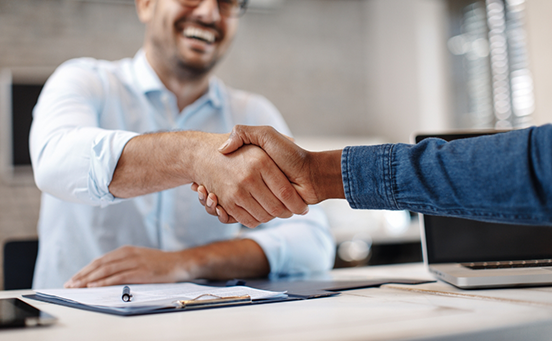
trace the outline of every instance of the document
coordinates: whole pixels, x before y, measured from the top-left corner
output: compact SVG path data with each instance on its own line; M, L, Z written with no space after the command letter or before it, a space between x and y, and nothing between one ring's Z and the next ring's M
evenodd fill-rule
M222 300L237 297L248 297L247 303L269 300L285 300L287 296L286 292L270 291L251 288L246 286L218 287L188 283L170 283L166 284L139 284L124 286L123 285L94 288L60 289L52 289L36 290L36 295L29 297L49 302L66 305L89 310L125 315L149 313L155 310L171 310L183 308L182 301L193 301L195 307L201 307L200 301L213 303L218 299ZM124 301L122 297L124 287L126 296L129 288L131 297L130 301ZM241 302L237 300L236 305ZM230 303L224 305L234 305Z

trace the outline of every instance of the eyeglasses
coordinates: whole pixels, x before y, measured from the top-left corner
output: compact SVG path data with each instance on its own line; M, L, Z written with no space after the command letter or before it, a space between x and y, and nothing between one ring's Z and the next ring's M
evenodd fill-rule
M238 17L244 14L246 10L248 0L217 0L219 11L222 16L229 17ZM183 5L189 7L194 7L192 8L198 7L203 0L178 0Z

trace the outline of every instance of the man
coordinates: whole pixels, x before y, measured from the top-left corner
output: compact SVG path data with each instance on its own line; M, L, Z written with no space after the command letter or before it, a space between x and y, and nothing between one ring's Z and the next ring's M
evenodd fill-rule
M539 225L552 225L552 154L549 149L552 144L552 124L480 137L447 142L439 139L427 139L415 145L399 144L347 147L343 150L314 153L305 151L270 127L257 127L237 126L221 148L221 152L229 155L245 144L254 144L262 147L284 172L307 203L314 204L330 198L347 199L352 208L365 209L409 210L426 214L448 216L487 221ZM224 205L218 206L216 193L209 193L209 204L205 207L210 214L217 215L222 222L231 222L235 219L224 210ZM208 196L205 186L196 187L202 198Z
M134 58L113 62L84 59L71 60L59 67L46 84L35 108L30 140L32 161L37 185L43 192L38 228L40 244L33 286L37 288L98 286L126 283L171 282L201 278L216 279L302 273L329 269L333 263L334 247L326 219L318 207L310 211L271 159L259 147L251 146L229 158L218 153L216 148L235 124L268 124L289 135L289 130L274 106L262 97L228 88L212 74L212 69L224 54L237 30L239 12L245 8L245 1L187 0L135 0L139 18L146 26L144 45ZM290 217L293 213L305 215L283 220L273 220L258 231L239 234L240 226L226 227L202 212L193 192L185 185L192 182L203 183L225 196L224 206L247 226L253 227L277 217ZM259 180L268 186L267 190L253 193L252 189L259 188Z

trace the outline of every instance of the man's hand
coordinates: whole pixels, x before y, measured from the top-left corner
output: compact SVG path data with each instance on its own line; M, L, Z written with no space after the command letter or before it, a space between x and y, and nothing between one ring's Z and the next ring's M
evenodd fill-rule
M159 191L194 182L205 186L208 191L217 193L219 203L225 207L226 211L247 227L254 227L275 217L287 218L294 214L303 214L308 211L308 207L295 190L286 177L265 152L256 146L246 146L228 156L221 155L216 149L227 139L228 135L189 131L140 135L130 140L125 147L116 167L109 190L116 197L127 198Z
M75 274L64 286L69 288L93 287L135 283L160 283L190 280L194 277L192 269L188 269L184 266L179 268L181 261L177 252L166 252L154 249L130 246L123 246L95 260Z
M199 279L222 280L226 279L260 277L266 276L270 271L270 266L262 248L255 241L248 239L237 239L218 242L174 252L161 251L156 249L132 246L123 246L93 261L78 272L64 286L69 288L93 287L124 284L160 283L169 283Z
M255 146L246 146L226 157L220 153L200 159L195 168L194 181L204 186L210 192L217 193L219 202L227 212L247 227L255 227L261 223L269 221L276 217L287 218L294 214L304 214L308 211L308 207L304 202L286 177L267 154L261 149ZM205 146L205 155L216 148L218 146Z
M341 175L341 150L316 153L307 151L294 144L289 138L277 132L274 128L266 126L241 126L237 125L233 130L228 139L218 150L222 153L230 156L245 145L252 144L262 148L285 174L296 190L307 204L315 204L330 198L345 198ZM219 217L220 222L230 223L236 220L232 213L227 210L223 203L218 202L215 192L193 183L192 189L197 191L201 203L205 206L208 213Z

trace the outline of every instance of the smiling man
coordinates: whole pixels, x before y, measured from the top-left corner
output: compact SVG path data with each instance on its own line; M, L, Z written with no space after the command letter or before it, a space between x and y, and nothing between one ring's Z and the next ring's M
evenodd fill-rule
M226 158L216 150L236 124L269 125L286 134L290 132L278 111L264 97L228 88L212 74L213 68L226 52L236 32L240 14L246 9L244 0L136 0L137 15L146 26L144 45L134 58L112 62L83 58L69 61L60 66L47 82L35 108L31 136L31 154L36 183L43 192L38 226L40 245L33 286L39 288L96 286L129 283L174 282L200 278L217 279L303 273L329 269L333 264L334 246L325 217L319 208L313 206L310 211L286 178L265 152L255 146L249 146ZM261 224L262 228L242 233L240 225L226 226L204 213L187 183L200 183L227 199L223 206L249 228ZM269 187L260 193L251 191L259 186L258 180Z

